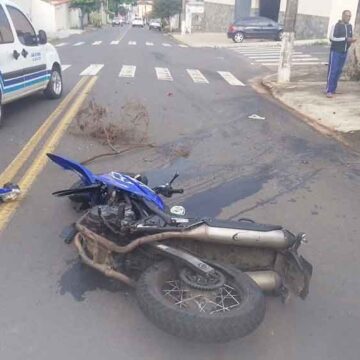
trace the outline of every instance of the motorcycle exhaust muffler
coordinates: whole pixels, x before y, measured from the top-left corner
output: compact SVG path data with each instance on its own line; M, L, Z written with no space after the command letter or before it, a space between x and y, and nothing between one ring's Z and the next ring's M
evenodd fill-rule
M257 285L265 292L272 292L276 290L279 290L282 284L282 280L280 276L277 272L273 271L255 271L251 272L245 272L248 276L254 280Z
M206 225L202 225L188 231L183 231L182 236L188 238L193 238L202 241L221 244L228 244L249 247L284 249L291 247L296 242L296 237L291 235L290 233L285 230L259 231L225 228L213 227Z

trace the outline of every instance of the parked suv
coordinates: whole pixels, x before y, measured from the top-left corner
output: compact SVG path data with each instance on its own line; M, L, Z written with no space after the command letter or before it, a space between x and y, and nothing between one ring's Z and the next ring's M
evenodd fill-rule
M234 23L230 25L227 34L228 38L230 38L237 43L241 43L246 38L272 39L276 40L281 41L283 36L283 26L272 20L268 18L264 17L249 17L247 18L243 18L238 20Z
M57 52L53 45L47 43L47 37L45 32L41 30L36 34L33 26L30 21L16 4L6 0L0 0L0 124L2 117L2 105L39 91L44 91L45 96L51 99L55 99L61 97L63 88L61 69L61 63Z

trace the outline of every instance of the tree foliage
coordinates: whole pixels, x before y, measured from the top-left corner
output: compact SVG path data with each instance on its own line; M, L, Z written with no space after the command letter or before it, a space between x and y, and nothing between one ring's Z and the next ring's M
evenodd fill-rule
M98 10L100 7L100 1L98 0L72 0L70 6L70 7L74 8L78 8L81 9L82 13L89 14L90 12Z
M152 12L152 17L155 18L168 19L173 16L180 13L181 9L181 0L154 0Z
M77 8L81 10L81 29L85 28L84 27L84 18L86 14L90 14L91 12L96 11L100 9L101 1L99 0L72 0L70 6L72 8Z
M109 9L112 13L119 14L122 16L124 16L126 15L128 11L127 10L123 5L124 4L132 4L133 2L133 0L109 0L108 5Z

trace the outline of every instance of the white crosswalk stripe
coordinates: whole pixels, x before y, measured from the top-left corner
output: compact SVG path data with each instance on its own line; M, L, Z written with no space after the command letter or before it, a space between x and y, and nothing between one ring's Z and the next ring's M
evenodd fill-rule
M171 47L172 45L168 43L162 43L162 46L167 47Z
M173 79L170 72L168 68L156 67L155 68L155 69L158 80L171 81L173 81Z
M292 65L298 65L296 66L307 65L327 65L329 64L325 62L321 62L317 61L315 62L311 61L303 62L298 62L294 61L296 62L292 62ZM278 62L273 62L275 63L262 63L262 65L267 66L279 66Z
M101 43L103 42L101 41L95 41L91 44L95 46L102 44Z
M82 76L93 76L97 75L97 74L104 66L104 64L92 64L90 65L79 74Z
M198 84L207 84L211 85L211 80L209 81L199 69L184 69L180 70L181 76L186 71L187 75L189 76L193 83ZM222 78L228 84L232 86L247 86L234 76L231 72L225 71L216 71ZM118 72L118 77L123 78L135 78L137 73L137 65L122 65L119 74ZM98 75L105 65L103 64L91 64L80 72L80 76L94 76ZM167 81L171 82L174 81L173 77L169 69L164 67L155 67L156 76L158 80L163 81ZM62 64L62 71L64 72L72 66L71 64ZM268 66L277 66L277 63L268 63ZM72 76L73 71L65 76ZM150 71L151 67L146 69Z
M233 47L229 49L240 55L248 58L253 63L260 65L267 66L278 66L280 58L281 45L263 46L262 47L260 42L259 44L256 44L238 47ZM305 65L319 65L323 62L318 58L310 54L305 54L301 51L294 51L292 58L292 65L298 66Z
M114 40L116 41L111 41L110 45L118 45L120 41L118 40Z
M74 44L72 45L77 47L78 46L84 45L86 43L84 42L78 42Z
M179 47L184 48L188 48L188 46L184 44L179 44Z
M312 58L293 58L293 62L309 62L310 60L314 62L314 61L318 61L320 59L311 57ZM269 62L267 63L275 62L279 63L279 58L275 58L273 59L258 59L254 61L259 62Z
M225 81L229 83L230 85L235 86L244 86L246 85L239 80L232 74L230 72L224 71L218 71L218 74L223 77Z
M64 42L62 43L58 43L60 44L55 45L55 47L62 47L68 44L69 43Z
M64 71L66 70L70 67L72 66L70 65L66 65L62 64L61 68L63 72Z
M250 59L261 59L274 58L279 59L279 54L275 54L273 55L263 55L253 56L249 56ZM293 55L293 59L296 58L309 58L313 56L306 54L300 54L298 55Z
M207 79L205 77L199 70L195 69L189 69L185 70L187 71L189 75L192 79L194 83L209 83Z
M129 65L123 65L119 74L119 78L120 77L132 78L135 77L136 67L137 66Z
M154 46L154 43L152 42L146 42L146 46Z
M137 44L136 41L130 41L129 40L128 45L136 45Z

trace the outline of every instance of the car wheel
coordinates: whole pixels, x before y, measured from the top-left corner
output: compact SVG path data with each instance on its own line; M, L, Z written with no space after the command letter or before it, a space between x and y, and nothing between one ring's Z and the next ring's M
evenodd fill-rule
M57 99L61 97L63 89L63 83L61 73L58 66L54 66L52 70L49 82L44 92L45 96L50 99Z
M282 41L284 34L284 33L282 30L278 32L276 39L278 41Z
M236 32L238 33L235 33L233 37L233 41L236 43L240 43L243 42L244 38L244 33L240 32Z

